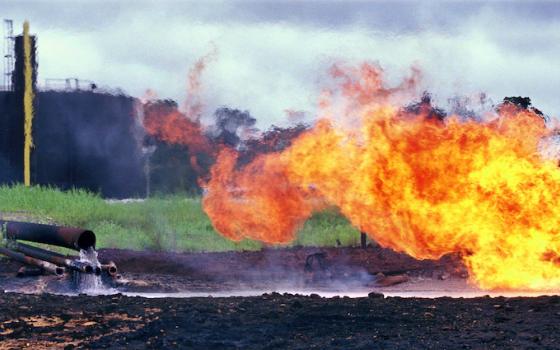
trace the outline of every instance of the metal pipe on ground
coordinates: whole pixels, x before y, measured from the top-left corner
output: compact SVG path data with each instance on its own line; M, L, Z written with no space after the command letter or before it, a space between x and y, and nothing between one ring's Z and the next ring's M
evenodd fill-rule
M74 270L75 270L87 273L95 273L96 275L100 275L102 271L102 267L94 264L89 264L89 263L77 260L73 257L64 255L59 253L47 250L37 247L28 245L21 243L14 243L18 246L33 250L39 253L47 254L54 257L53 259L59 260L52 262L58 265L64 265ZM69 265L67 265L62 259L70 260ZM80 270L81 266L85 267ZM93 269L89 269L90 266ZM44 259L48 261L50 260Z
M4 247L0 247L0 254L7 256L11 258L16 261L29 265L39 267L45 271L52 274L59 276L63 276L65 269L49 262L34 258L23 254L19 252L14 251Z
M42 269L34 267L22 266L17 272L16 276L19 277L34 277L42 275L44 273Z
M108 275L112 277L116 277L118 271L116 265L113 261L110 261L110 262L106 264L102 264L101 267L102 270L107 272Z
M86 250L91 247L95 248L96 240L95 234L92 231L79 228L21 222L0 220L0 227L5 230L8 239L28 241L58 246L76 250Z
M20 243L15 243L14 246L15 249L20 252L31 257L46 261L57 265L66 267L73 270L85 273L92 273L96 272L96 267L89 264L83 262L70 259L63 255L36 247L35 247Z

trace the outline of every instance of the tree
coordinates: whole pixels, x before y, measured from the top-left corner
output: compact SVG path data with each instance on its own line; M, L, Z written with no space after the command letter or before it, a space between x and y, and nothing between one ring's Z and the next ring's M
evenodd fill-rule
M243 111L226 107L221 107L214 112L215 123L211 132L211 138L216 142L229 147L236 148L240 144L241 140L240 134L242 133L249 134L255 131L254 125L256 124L256 119L250 115L249 111Z
M404 110L405 112L417 115L424 115L428 119L435 119L441 121L443 121L448 114L442 109L438 107L432 105L432 98L431 94L426 91L424 91L422 96L419 102L415 102L405 107Z
M542 117L546 122L548 119L548 117L544 115L542 111L533 106L530 98L528 97L514 96L509 97L505 97L502 103L498 106L498 110L505 105L513 105L521 109L528 110Z

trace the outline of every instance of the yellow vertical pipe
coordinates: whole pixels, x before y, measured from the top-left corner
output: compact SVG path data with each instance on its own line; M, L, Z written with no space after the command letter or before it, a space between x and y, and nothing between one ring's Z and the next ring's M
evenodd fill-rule
M25 20L23 28L23 38L24 60L24 99L23 97L24 107L24 182L25 186L30 186L30 163L31 149L33 146L32 131L33 109L33 101L34 97L33 86L33 79L32 75L33 73L31 59L31 43L29 33L29 22Z

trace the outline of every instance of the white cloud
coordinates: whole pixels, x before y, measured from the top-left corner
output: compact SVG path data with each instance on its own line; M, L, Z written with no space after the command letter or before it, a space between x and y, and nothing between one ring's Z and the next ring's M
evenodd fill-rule
M416 64L423 68L426 87L442 100L451 95L485 91L496 101L507 95L531 96L536 106L553 115L559 115L560 103L556 96L560 83L560 21L537 21L500 13L489 8L463 20L459 19L447 29L428 23L412 31L391 31L364 25L364 20L339 26L324 26L297 21L263 21L255 22L227 19L230 6L226 6L211 19L197 17L197 13L180 14L164 9L137 9L122 13L98 27L75 30L71 27L51 27L43 18L35 26L31 17L32 30L39 35L40 77L77 77L94 80L103 85L123 88L132 95L141 96L148 87L162 95L180 100L185 96L187 70L197 59L211 51L214 45L218 51L217 59L211 62L203 76L204 94L210 112L221 105L249 110L264 125L285 121L284 109L313 110L320 84L328 66L335 61L359 62L364 60L377 61L385 68L391 81L395 82L407 72L410 65Z

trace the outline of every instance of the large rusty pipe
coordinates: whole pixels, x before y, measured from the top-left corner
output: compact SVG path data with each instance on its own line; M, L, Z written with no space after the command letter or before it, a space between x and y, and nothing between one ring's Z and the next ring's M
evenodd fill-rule
M4 221L0 220L0 225L9 239L28 241L58 246L76 250L87 249L91 247L95 248L96 240L95 234L92 231L79 228L21 222L9 221Z
M25 264L39 267L45 271L58 276L63 276L65 269L49 262L37 259L12 250L8 249L4 247L0 247L0 253L9 257L17 261Z
M70 259L63 255L36 247L35 247L20 243L16 243L14 247L16 250L28 256L49 262L57 265L66 267L73 270L86 273L94 273L96 269L90 264L80 261Z

